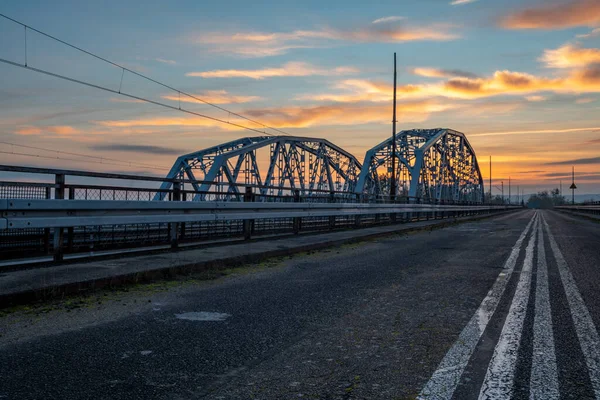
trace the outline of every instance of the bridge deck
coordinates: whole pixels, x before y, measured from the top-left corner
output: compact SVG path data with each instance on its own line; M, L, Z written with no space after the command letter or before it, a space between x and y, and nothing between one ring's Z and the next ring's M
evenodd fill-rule
M600 280L599 224L560 213L524 211L425 233L393 237L277 262L277 268L263 268L210 282L183 282L159 292L146 287L122 293L87 298L76 310L71 303L56 306L57 310L20 310L1 318L3 335L0 339L0 395L9 398L108 398L203 398L218 399L241 398L281 399L294 398L413 398L420 394L430 399L529 398L533 391L540 398L598 398L598 363L600 307L597 285Z

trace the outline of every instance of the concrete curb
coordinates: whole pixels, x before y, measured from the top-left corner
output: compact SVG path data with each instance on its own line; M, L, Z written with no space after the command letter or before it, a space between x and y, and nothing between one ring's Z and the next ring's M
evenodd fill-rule
M176 276L206 271L218 271L226 268L237 267L244 264L261 262L268 258L286 256L308 251L320 250L332 247L371 240L392 235L438 229L462 223L476 221L503 215L516 210L510 210L492 214L443 220L437 223L409 227L398 224L398 229L382 232L360 234L360 230L356 231L357 235L353 237L333 240L328 240L308 245L302 245L290 248L280 249L239 256L225 257L208 261L196 262L183 262L179 265L150 269L139 272L116 275L51 286L46 286L18 292L0 294L0 308L83 294L107 287L111 288L130 284L145 283L159 280L170 279Z

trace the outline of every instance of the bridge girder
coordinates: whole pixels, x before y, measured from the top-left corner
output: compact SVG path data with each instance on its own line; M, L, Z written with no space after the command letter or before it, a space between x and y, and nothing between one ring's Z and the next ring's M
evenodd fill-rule
M484 201L484 184L474 151L463 133L449 129L437 128L439 129L417 129L400 131L396 136L396 195L427 201L433 200L442 201ZM390 196L390 179L392 164L392 137L367 151L356 187L357 193L366 194L370 196Z
M243 138L184 155L177 159L167 176L170 179L187 179L192 181L192 186L197 193L193 200L208 200L206 192L221 193L209 197L215 200L241 200L243 196L236 184L256 185L263 186L260 190L261 195L283 195L287 188L299 190L302 196L309 196L323 190L353 194L362 165L354 156L328 141L324 139L286 136L261 136ZM269 164L265 166L260 161L266 159L257 155L267 151ZM160 189L171 189L172 182L164 182Z

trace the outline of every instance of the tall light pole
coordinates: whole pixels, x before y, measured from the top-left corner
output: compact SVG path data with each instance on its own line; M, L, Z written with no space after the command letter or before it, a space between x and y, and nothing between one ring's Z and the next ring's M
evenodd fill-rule
M508 200L509 206L511 203L511 178L509 175L509 193L508 198L509 196Z
M393 97L393 104L392 139L392 155L391 159L392 163L392 167L390 189L390 199L393 203L395 201L396 191L396 140L396 81L397 77L396 68L396 53L394 53L394 60Z

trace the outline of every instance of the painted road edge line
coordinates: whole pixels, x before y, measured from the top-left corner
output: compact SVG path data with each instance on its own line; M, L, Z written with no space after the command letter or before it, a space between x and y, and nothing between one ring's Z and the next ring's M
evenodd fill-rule
M600 399L600 338L594 323L565 260L551 231L544 217L543 221L558 268L570 309L572 318L586 363L591 382L597 399Z
M558 378L550 301L548 271L542 225L540 224L538 231L537 262L537 273L535 297L535 309L533 332L533 344L532 363L530 379L530 399L544 399L552 400L560 398Z
M478 342L494 312L504 292L520 253L522 244L537 216L534 214L514 245L501 271L493 285L470 320L460 334L458 338L442 360L430 379L416 398L420 400L450 400L458 384L461 376Z
M535 223L526 249L526 253L515 292L499 338L497 342L478 396L480 400L503 399L509 400L512 396L516 366L523 329L524 322L527 310L531 287L531 278L537 231L540 227L539 216Z

